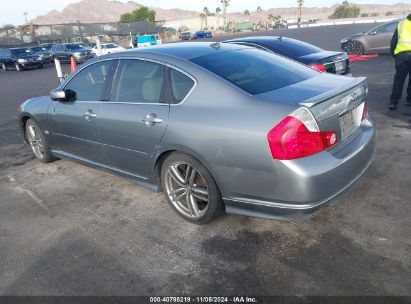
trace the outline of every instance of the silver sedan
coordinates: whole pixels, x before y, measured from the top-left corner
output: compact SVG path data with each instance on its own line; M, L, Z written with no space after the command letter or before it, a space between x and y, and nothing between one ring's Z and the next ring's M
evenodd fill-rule
M127 51L103 56L89 61L47 96L33 98L22 104L19 110L19 122L26 140L39 160L46 163L59 158L66 158L94 167L119 174L155 191L163 191L170 204L180 216L193 223L204 224L224 212L275 219L297 217L312 213L352 185L364 172L372 161L375 148L375 126L367 110L366 100L368 89L365 78L342 77L319 72L283 57L246 46L214 43L182 43Z

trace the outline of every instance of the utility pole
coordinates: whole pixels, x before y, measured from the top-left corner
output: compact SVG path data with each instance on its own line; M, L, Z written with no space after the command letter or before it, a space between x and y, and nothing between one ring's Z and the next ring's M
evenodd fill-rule
M298 28L302 27L301 26L302 20L302 8L304 0L297 0L298 6L298 19L297 17Z
M23 14L25 18L25 24L28 25L28 16L27 18L28 14L27 12L23 12Z

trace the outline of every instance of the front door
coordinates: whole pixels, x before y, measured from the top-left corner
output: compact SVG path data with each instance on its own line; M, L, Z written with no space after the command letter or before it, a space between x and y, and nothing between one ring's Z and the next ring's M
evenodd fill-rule
M165 91L165 67L161 64L149 61L133 59L124 59L119 62L112 88L110 101L102 103L99 114L99 126L101 130L101 137L108 163L117 169L134 175L143 179L148 178L153 157L155 153L168 124L169 106Z
M67 101L53 101L53 109L49 111L51 123L51 130L52 136L61 152L66 153L72 156L96 162L104 162L104 155L100 140L100 136L98 128L99 115L101 108L101 101L104 94L110 72L114 61L110 60L93 64L84 68L67 83L64 87L67 97Z

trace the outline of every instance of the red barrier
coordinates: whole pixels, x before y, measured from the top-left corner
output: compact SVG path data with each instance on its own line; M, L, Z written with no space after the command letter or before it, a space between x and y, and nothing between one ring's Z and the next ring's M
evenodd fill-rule
M359 61L364 61L369 59L378 58L378 54L369 54L367 55L349 55L349 58L350 62Z

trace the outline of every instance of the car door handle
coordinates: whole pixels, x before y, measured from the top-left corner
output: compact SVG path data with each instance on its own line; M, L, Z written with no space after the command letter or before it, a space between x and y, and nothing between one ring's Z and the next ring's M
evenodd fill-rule
M157 117L156 114L152 113L148 113L142 120L148 126L154 126L155 124L162 123L163 121L162 119Z
M96 113L95 113L91 110L89 110L83 114L83 118L84 116L86 120L90 120L91 118L95 118L97 116Z

